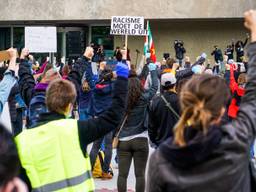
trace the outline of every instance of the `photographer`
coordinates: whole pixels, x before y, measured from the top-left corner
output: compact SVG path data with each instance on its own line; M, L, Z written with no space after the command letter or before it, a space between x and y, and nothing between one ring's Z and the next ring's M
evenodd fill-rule
M220 66L223 62L223 55L221 49L220 50L216 44L214 47L214 49L211 54L212 55L214 56L215 61L216 65L214 66L213 71L217 74L219 74L220 70Z
M184 42L180 40L175 40L174 43L174 47L176 55L177 60L179 60L179 63L181 67L182 65L182 61L184 57L184 55L186 52L185 48L184 47Z

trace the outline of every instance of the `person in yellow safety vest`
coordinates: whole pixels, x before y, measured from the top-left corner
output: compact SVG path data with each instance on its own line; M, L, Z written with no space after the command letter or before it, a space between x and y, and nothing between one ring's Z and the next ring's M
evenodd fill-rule
M95 191L94 183L91 174L91 167L89 157L86 152L87 145L100 138L117 128L124 114L126 101L128 79L129 70L125 60L117 64L116 69L117 79L115 83L112 105L106 112L97 118L86 121L81 121L67 118L71 112L76 98L76 90L74 85L70 82L66 80L54 80L49 86L46 93L46 104L49 112L44 114L40 114L40 120L38 126L24 131L15 138L22 166L25 170L31 184L33 192L47 192L51 191L68 192L84 192Z

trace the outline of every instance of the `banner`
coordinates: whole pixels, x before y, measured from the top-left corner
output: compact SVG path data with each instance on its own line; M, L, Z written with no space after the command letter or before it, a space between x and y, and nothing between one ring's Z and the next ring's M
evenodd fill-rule
M147 31L148 30L144 29L144 18L142 17L124 16L112 16L111 23L111 27L110 34L115 35L124 35L139 36L143 36L147 35Z
M35 53L52 53L57 52L57 36L56 27L25 27L25 47L29 49L30 52Z

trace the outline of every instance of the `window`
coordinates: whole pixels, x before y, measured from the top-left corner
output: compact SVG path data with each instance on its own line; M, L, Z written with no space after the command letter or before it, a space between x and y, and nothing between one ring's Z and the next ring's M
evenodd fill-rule
M13 30L13 46L15 49L16 47L18 51L20 51L24 48L25 44L24 29L24 27L14 27Z
M103 45L105 50L114 50L114 36L110 35L110 26L93 26L91 32L92 37L92 41L93 43L98 45L102 44Z
M10 48L11 44L11 38L10 34L11 32L10 28L0 28L0 50L5 50L9 48Z

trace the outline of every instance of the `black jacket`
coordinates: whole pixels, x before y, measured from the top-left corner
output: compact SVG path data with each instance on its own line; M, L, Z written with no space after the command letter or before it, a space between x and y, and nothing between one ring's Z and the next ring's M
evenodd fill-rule
M29 104L32 98L33 98L37 91L35 89L36 83L27 60L22 59L20 62L18 74L19 76L19 82L18 82L21 95L26 105L29 106ZM69 74L67 79L73 83L75 83L74 84L76 88L78 94L81 86L81 80L84 72L90 64L89 59L83 56L77 61L79 62L75 63L70 73Z
M232 43L231 47L226 48L225 55L229 56L228 57L228 60L233 59L234 59L233 52L234 54L234 43Z
M176 56L177 59L182 60L184 57L184 55L186 52L185 48L183 47L184 46L179 43L177 43L174 45Z
M102 137L108 133L116 129L121 119L124 114L126 103L126 99L128 88L128 80L122 77L118 77L115 83L113 94L112 106L105 112L97 118L93 119L90 119L86 121L77 121L80 146L85 156L86 154L87 145L98 139ZM59 114L53 113L40 114L40 120L38 126L33 128L34 129L43 124L46 124L51 121L56 120L64 119L66 116ZM29 181L27 177L24 169L20 172L22 173L21 177L28 185L30 187ZM66 153L70 153L67 150Z
M213 55L214 55L215 62L218 63L223 61L223 57L221 49L216 49L210 54Z
M231 123L214 127L209 129L207 136L202 136L202 133L197 132L190 134L193 138L186 147L178 147L173 144L172 140L168 140L154 152L150 159L147 183L147 192L154 192L167 191L184 192L251 192L249 168L250 154L250 148L256 136L256 42L250 45L248 50L249 56L248 83L246 86L246 92L242 99L237 118Z
M244 42L240 41L237 42L235 48L237 55L237 62L242 62L242 58L244 55L244 49L248 41L248 38L246 38L246 40ZM240 44L237 43L240 42Z
M173 113L166 105L166 104L163 100L160 95L153 99L149 109L149 124L148 131L151 142L158 146L164 141L168 138L173 135L173 129L178 120L178 119ZM176 93L172 92L164 92L163 95L165 98L170 104L177 114L179 114L179 108L178 97Z
M156 70L152 71L151 72L152 84L149 90L143 93L141 97L134 108L131 111L128 115L128 119L119 136L121 138L134 135L139 134L143 132L148 128L147 125L148 106L150 101L153 97L157 91L158 87L158 83L157 72Z

